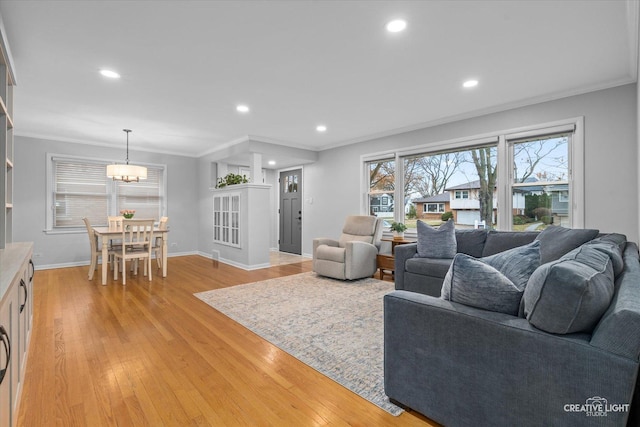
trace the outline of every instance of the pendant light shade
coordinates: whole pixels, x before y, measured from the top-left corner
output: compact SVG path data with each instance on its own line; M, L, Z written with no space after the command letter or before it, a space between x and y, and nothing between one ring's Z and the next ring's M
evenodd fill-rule
M147 179L147 168L143 166L131 165L129 163L128 153L129 145L129 133L133 131L129 129L123 129L127 136L126 164L117 164L107 165L107 176L114 180L126 182L139 182L140 179Z

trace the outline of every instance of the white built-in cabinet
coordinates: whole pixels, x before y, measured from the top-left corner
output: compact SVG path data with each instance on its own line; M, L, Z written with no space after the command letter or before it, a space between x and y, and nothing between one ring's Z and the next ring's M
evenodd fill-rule
M271 185L247 183L243 184L232 185L219 189L212 189L213 195L213 258L241 268L248 269L264 268L269 266L269 252L270 232L269 213L271 208L270 199Z
M213 241L216 243L236 247L240 247L240 204L241 194L238 192L224 192L214 195L213 210L214 221L213 230Z
M0 250L0 316L0 426L7 427L16 425L19 401L26 369L26 364L33 321L33 288L34 266L32 261L33 243L12 243Z
M13 90L15 83L15 78L12 67L4 27L0 21L0 160L3 165L0 174L0 250L7 244L13 241L12 231L13 213L14 156L13 125L12 115L13 111Z

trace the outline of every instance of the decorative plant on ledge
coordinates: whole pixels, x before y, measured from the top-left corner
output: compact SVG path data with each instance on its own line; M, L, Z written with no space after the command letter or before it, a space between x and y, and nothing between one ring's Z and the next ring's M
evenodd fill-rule
M234 185L239 184L248 183L249 181L246 175L241 175L232 173L228 173L225 177L218 179L216 186L216 188L223 188L230 185Z
M394 239L401 240L403 239L404 235L404 231L406 231L408 227L403 223L395 221L391 223L390 228L391 231L394 231Z

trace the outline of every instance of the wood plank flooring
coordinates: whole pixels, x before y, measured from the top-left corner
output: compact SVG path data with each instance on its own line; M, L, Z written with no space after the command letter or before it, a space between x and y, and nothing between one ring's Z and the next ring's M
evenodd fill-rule
M392 416L272 345L194 297L192 293L310 271L311 261L284 265L248 272L198 256L170 257L168 277L164 279L155 274L152 282L141 276L128 276L126 287L111 280L105 287L99 284L99 273L93 281L87 281L87 267L79 267L37 271L34 280L34 323L26 374L18 416L18 426L92 426L315 426L319 425L384 426L437 426L417 413L406 412L397 417Z

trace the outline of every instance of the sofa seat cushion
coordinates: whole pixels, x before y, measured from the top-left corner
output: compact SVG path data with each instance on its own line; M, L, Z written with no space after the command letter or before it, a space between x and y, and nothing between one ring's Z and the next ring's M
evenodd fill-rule
M427 258L411 258L406 261L405 266L405 270L410 273L428 276L443 278L445 277L451 265L453 258L449 259Z
M529 232L525 231L521 232L489 230L486 237L486 241L483 249L482 256L485 257L493 255L507 250L526 245L534 241L534 239L538 236L539 232Z
M550 333L565 334L579 332L591 332L609 306L614 293L614 279L613 264L608 254L588 245L583 245L567 254L558 260L540 266L531 276L524 292L524 314L531 324L540 329Z
M527 245L508 250L489 257L477 259L464 254L457 254L444 280L441 298L466 305L516 316L519 312L520 304L524 290L530 276L540 265L540 257L539 242L534 242Z
M455 223L451 220L447 221L438 228L432 227L420 220L417 220L417 252L416 257L429 258L437 258L452 259L455 255L457 251L457 247L455 229Z
M541 263L544 264L558 259L570 251L595 238L598 234L600 230L592 229L572 229L559 226L550 226L545 229L535 238L541 242Z
M319 245L316 251L316 258L319 259L336 262L343 263L345 262L345 252L346 252L344 247L338 247L326 245Z

